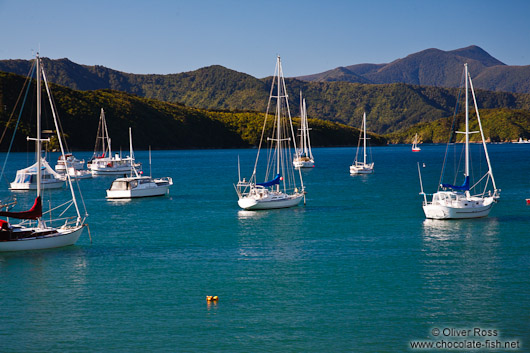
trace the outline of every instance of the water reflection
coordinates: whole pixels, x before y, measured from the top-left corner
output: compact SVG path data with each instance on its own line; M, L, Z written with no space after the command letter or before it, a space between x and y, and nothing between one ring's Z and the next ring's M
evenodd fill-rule
M110 202L108 203L111 205L122 205L130 203L134 199L112 199L107 198L105 199Z
M249 219L259 219L264 217L267 215L267 211L261 211L243 210L239 210L237 216L238 214L238 220L241 221Z
M459 318L459 324L472 323L480 320L479 316L492 311L502 295L502 286L500 282L499 263L500 234L498 221L493 218L470 220L425 220L423 224L423 240L420 276L422 282L424 302L423 314L431 319L433 325L440 324L445 320Z
M275 259L283 261L290 261L304 255L301 247L307 245L304 241L306 234L309 234L305 223L307 210L303 207L294 207L296 208L254 211L238 211L238 251L240 260Z

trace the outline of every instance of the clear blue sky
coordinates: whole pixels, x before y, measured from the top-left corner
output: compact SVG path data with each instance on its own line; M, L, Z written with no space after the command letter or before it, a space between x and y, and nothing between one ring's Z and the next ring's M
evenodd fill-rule
M281 54L285 76L296 76L316 73L337 67L363 63L386 63L428 48L451 50L476 44L507 65L530 65L530 1L524 0L456 0L381 1L377 0L305 0L262 1L254 0L194 0L184 1L143 0L84 0L0 0L0 59L31 59L33 52L40 49L41 55L55 59L66 57L79 64L104 66L120 71L142 74L154 73L161 74L185 72L216 64L260 78L273 74L276 54Z

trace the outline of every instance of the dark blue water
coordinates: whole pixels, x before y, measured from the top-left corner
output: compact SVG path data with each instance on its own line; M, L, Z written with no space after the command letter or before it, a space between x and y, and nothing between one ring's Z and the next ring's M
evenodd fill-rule
M0 352L177 352L254 352L408 352L411 339L434 340L432 328L482 328L499 330L500 340L518 340L526 352L530 346L530 210L524 199L530 197L530 145L491 145L489 149L497 183L502 190L501 200L485 219L454 221L427 221L422 212L417 162L427 163L422 170L425 191L436 191L445 146L422 146L421 153L412 153L409 146L378 147L372 150L376 174L364 176L349 176L349 167L356 151L351 148L314 148L317 168L303 172L307 193L307 205L292 209L252 212L239 210L233 184L237 179L237 159L239 154L243 176L249 177L257 150L153 151L153 176L171 176L175 183L169 196L124 202L106 201L105 192L113 178L103 177L80 181L88 212L92 244L86 232L75 246L55 250L0 254ZM32 163L33 155L12 154L6 179L11 182L16 170ZM137 150L136 155L148 172L148 152ZM32 203L32 195L18 193L19 204ZM66 197L67 191L47 192L56 201ZM219 295L218 303L207 304L206 295ZM0 196L9 195L5 182ZM76 153L86 159L90 154Z

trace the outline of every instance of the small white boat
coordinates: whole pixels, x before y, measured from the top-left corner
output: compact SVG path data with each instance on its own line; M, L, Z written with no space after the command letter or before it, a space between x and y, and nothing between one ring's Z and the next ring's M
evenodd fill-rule
M169 187L173 185L172 179L171 177L159 178L153 178L149 176L144 176L136 175L138 176L130 177L118 178L112 182L110 189L106 191L108 199L125 199L147 197L158 196L162 196L168 193Z
M147 197L162 196L169 192L169 187L173 185L172 179L171 177L157 178L153 178L150 176L143 176L132 166L129 172L135 176L118 178L113 181L110 188L106 192L106 199L126 199ZM132 147L132 133L129 127L130 147L130 156L134 158L134 155Z
M350 167L350 174L354 175L357 174L370 174L374 172L374 162L367 163L367 140L368 140L366 132L366 112L363 115L363 121L361 129L361 133L363 137L360 137L359 140L356 154L354 162ZM358 156L360 148L360 141L363 140L363 161L359 161Z
M418 134L416 133L413 141L412 148L412 152L417 152L421 151L421 148L417 146L418 142Z
M312 168L315 166L314 159L312 154L309 134L309 130L307 118L306 103L305 99L302 99L302 92L300 92L300 106L301 112L300 143L299 148L297 152L293 161L294 168Z
M131 170L131 166L136 166L134 159L128 157L122 158L117 152L114 157L96 157L91 160L90 167L91 173L94 175L117 175L128 174Z
M35 141L36 146L37 164L16 173L18 178L22 178L10 186L26 185L30 190L35 184L36 196L33 207L27 211L13 212L8 210L0 211L0 216L7 217L7 220L0 220L0 252L47 249L61 247L75 244L85 227L86 211L84 217L81 216L76 200L76 196L69 177L68 183L72 199L53 209L61 211L59 217L52 219L51 215L47 216L43 214L41 197L42 189L48 187L51 177L55 178L55 173L41 156L41 145L43 141L50 141L41 138L41 75L51 104L53 104L51 93L38 53L31 71L31 78L35 71L37 76L36 82L37 102L36 116L37 124L37 138L27 138ZM65 155L57 116L55 107L51 107L52 114L63 159ZM20 223L11 223L11 219L20 219ZM69 215L67 210L75 210L75 214ZM32 182L35 175L35 183ZM65 183L61 181L61 186Z
M87 170L80 170L73 167L69 167L68 170L68 174L70 178L77 179L85 179L92 178L93 175L91 171ZM63 179L65 180L67 179L66 175L63 175Z
M56 166L55 165L55 170L58 172L65 172L65 171L68 167L72 167L78 170L79 170L83 169L85 161L84 160L80 160L76 158L71 154L66 154L64 159L62 155L61 154L58 158ZM66 159L66 164L65 162Z
M100 117L93 158L86 164L94 175L121 175L129 173L133 166L138 168L140 165L135 163L134 157L130 156L123 158L117 153L112 157L111 140L108 134L104 110L101 108Z
M484 217L488 215L493 205L499 197L500 190L496 186L486 145L478 108L471 78L468 72L467 64L464 65L465 87L465 131L461 132L457 132L465 135L464 154L465 159L464 174L464 181L462 185L440 184L437 192L433 194L430 203L427 199L427 195L423 191L423 184L421 180L421 173L418 163L418 170L420 178L421 192L419 194L424 196L423 207L426 218L431 219L463 219ZM488 170L479 180L472 184L470 178L470 147L469 136L474 133L481 133L481 141ZM469 100L468 96L469 90L471 91L475 108L479 131L469 131ZM445 167L444 165L440 179L443 180ZM479 184L484 180L484 185ZM476 192L476 194L471 194L471 192Z
M248 182L239 176L239 181L235 186L238 197L238 204L242 209L249 210L279 209L297 206L305 196L301 170L297 169L297 176L292 161L292 147L296 152L296 146L292 122L288 105L288 98L280 59L278 55L265 117L262 133L253 172ZM268 158L265 176L266 181L276 172L276 177L262 183L256 183L256 176L260 153L264 141L269 144ZM276 99L275 115L274 122L267 124L270 116L272 99ZM274 126L271 133L272 137L265 138L266 127ZM300 190L296 183L298 178ZM277 92L273 92L276 84ZM280 173L285 173L284 177Z
M37 161L36 163L26 168L17 171L16 176L14 181L10 183L10 190L37 190L37 171L39 167L39 163ZM43 189L56 189L64 187L64 178L52 169L44 158L41 158L40 164L41 174L40 172L41 178L40 187Z

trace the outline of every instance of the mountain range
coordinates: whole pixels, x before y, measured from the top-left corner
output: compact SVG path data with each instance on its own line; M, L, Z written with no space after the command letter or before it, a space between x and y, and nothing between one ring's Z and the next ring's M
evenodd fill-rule
M450 51L444 51L432 48L415 53L387 64L360 64L340 67L320 73L297 77L300 80L312 82L327 82L340 81L370 84L403 83L417 85L444 87L458 87L462 81L462 68L464 63L468 63L470 73L474 79L475 87L483 90L524 93L530 93L530 66L508 66L490 55L480 47L473 45L468 47Z
M406 129L417 123L428 122L452 115L460 91L452 86L458 82L463 63L468 62L476 87L478 86L474 71L481 71L480 76L487 72L493 73L507 82L510 77L524 77L525 70L530 71L530 66L518 67L508 66L497 60L478 47L473 46L448 52L432 49L414 54L389 64L363 64L346 67L336 71L344 73L351 72L348 77L357 77L358 82L346 82L330 71L327 75L328 79L290 78L286 80L292 115L299 113L299 95L301 90L306 99L308 116L346 124L355 127L360 127L363 112L367 112L369 130L379 134L386 134ZM43 59L48 78L52 82L78 91L113 90L125 92L146 98L203 109L235 112L244 111L265 112L272 78L268 77L259 79L250 75L215 65L184 73L163 75L141 75L121 72L101 66L79 65L67 59ZM530 109L530 94L507 92L481 91L476 94L481 108ZM0 60L0 70L26 76L31 65L31 60ZM488 81L484 78L482 82L492 82L503 81L490 75ZM406 78L412 83L395 83ZM436 87L435 85L446 85L450 87ZM523 87L522 83L513 86ZM382 82L376 84L376 78Z

